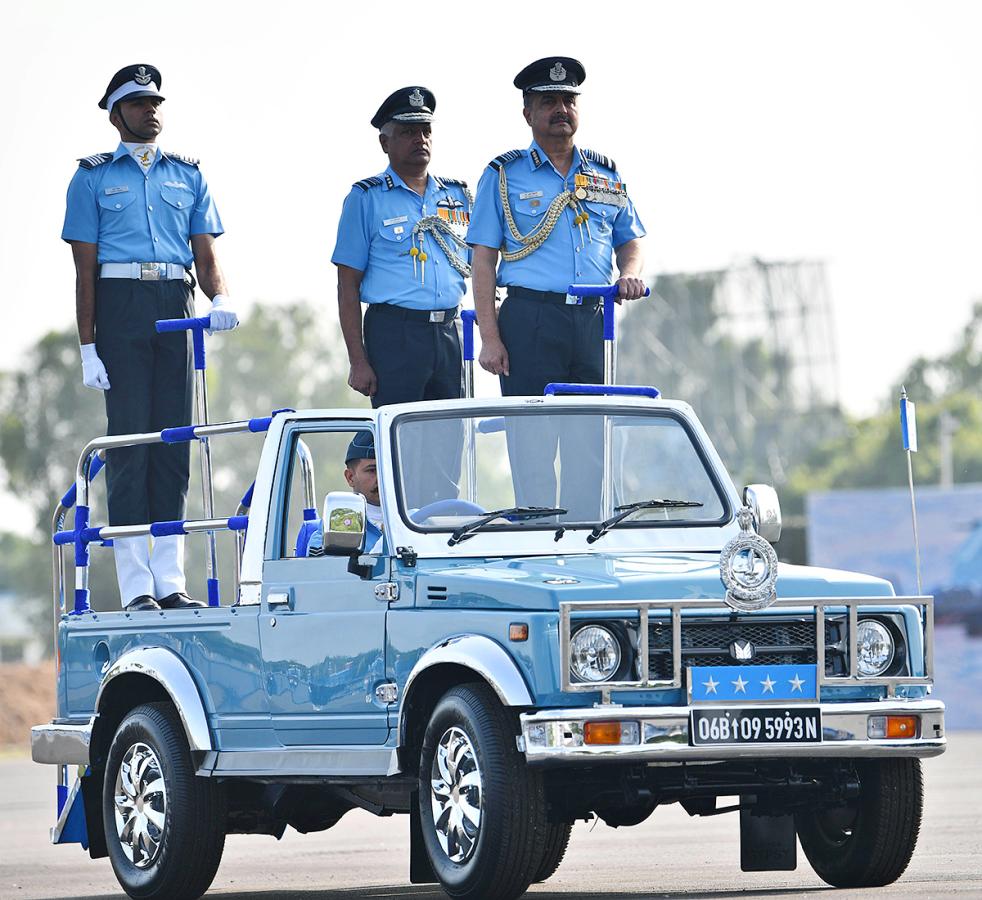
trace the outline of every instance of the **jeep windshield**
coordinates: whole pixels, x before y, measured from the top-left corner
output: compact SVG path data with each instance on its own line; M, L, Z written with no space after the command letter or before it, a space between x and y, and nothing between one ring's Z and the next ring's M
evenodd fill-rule
M510 409L499 414L462 415L458 412L399 417L395 430L395 467L401 514L414 530L455 532L499 509L538 508L556 510L549 516L501 516L481 525L481 531L554 529L560 541L565 530L595 527L629 504L643 504L651 498L685 498L686 504L651 504L618 523L617 528L644 528L689 525L719 525L730 518L725 495L682 418L663 410L611 414L583 407L560 410L554 408Z

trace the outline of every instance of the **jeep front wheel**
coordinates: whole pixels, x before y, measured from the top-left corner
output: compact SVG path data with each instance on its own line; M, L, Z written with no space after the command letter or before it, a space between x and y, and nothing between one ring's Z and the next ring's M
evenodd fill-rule
M431 866L442 887L450 896L467 900L490 898L509 900L523 894L539 870L543 859L547 832L544 792L541 777L528 769L516 746L514 725L490 688L477 683L458 686L443 696L432 713L422 744L419 770L420 816L424 843Z
M225 806L223 789L208 778L196 776L182 727L174 708L164 702L138 706L125 717L115 734L108 754L103 787L103 814L106 843L116 877L127 894L137 900L195 900L209 888L220 862L225 840Z
M908 866L917 842L923 805L922 778L919 759L884 759L856 762L860 785L860 797L846 806L802 812L796 814L796 825L801 846L816 873L829 884L841 888L875 887L890 884L900 877Z

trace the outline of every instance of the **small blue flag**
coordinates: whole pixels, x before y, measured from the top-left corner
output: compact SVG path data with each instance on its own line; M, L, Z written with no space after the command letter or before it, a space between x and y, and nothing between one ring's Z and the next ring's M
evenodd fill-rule
M900 412L903 448L911 452L917 452L917 434L916 425L915 404L907 398L906 390L902 388L900 403Z

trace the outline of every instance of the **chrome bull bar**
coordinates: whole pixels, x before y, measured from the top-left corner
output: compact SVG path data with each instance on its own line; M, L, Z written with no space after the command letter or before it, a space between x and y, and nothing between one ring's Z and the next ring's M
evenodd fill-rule
M682 642L683 612L695 610L729 610L721 599L702 599L672 599L637 601L566 601L559 604L559 621L561 688L564 692L601 692L602 704L609 705L612 690L683 689ZM855 597L780 598L765 610L744 615L765 621L768 611L776 609L813 609L815 617L816 682L819 693L822 687L884 686L889 697L895 696L897 687L904 685L928 686L933 684L934 597L930 596L867 596ZM912 606L920 609L924 662L924 676L864 676L859 674L855 643L859 612L862 607L895 607ZM638 658L641 662L640 677L630 680L595 683L573 681L570 669L570 645L575 612L605 613L613 619L638 616ZM672 678L649 678L649 620L653 611L670 611L672 632ZM848 648L849 672L845 675L826 676L825 617L828 608L846 609L848 624L846 642Z

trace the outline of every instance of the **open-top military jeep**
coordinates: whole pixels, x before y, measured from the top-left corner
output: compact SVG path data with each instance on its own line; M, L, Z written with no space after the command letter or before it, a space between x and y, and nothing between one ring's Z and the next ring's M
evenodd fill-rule
M448 401L362 410L284 412L265 419L193 428L168 438L193 440L238 432L267 432L255 484L234 517L150 525L142 533L234 531L244 539L237 582L226 604L198 610L129 613L91 611L86 578L89 552L121 530L89 525L88 482L109 439L94 440L81 455L74 529L63 527L75 495L64 498L55 515L59 715L33 732L34 760L59 765L59 814L53 841L82 841L93 857L108 855L125 891L140 898L197 897L212 883L227 834L339 828L348 809L410 814L410 879L438 883L454 898L516 897L557 870L576 820L597 817L614 826L638 825L661 805L678 802L693 816L720 813L719 797L737 797L744 870L794 869L797 837L814 870L833 886L883 885L901 876L914 850L923 800L919 759L944 751L943 703L931 698L932 599L895 596L890 583L865 575L779 564L771 546L781 529L774 491L758 484L738 493L693 411L684 403L601 388L595 395ZM344 449L356 431L374 432L385 529L381 541L363 548L365 500L343 490ZM65 603L63 549L76 549L75 603Z

